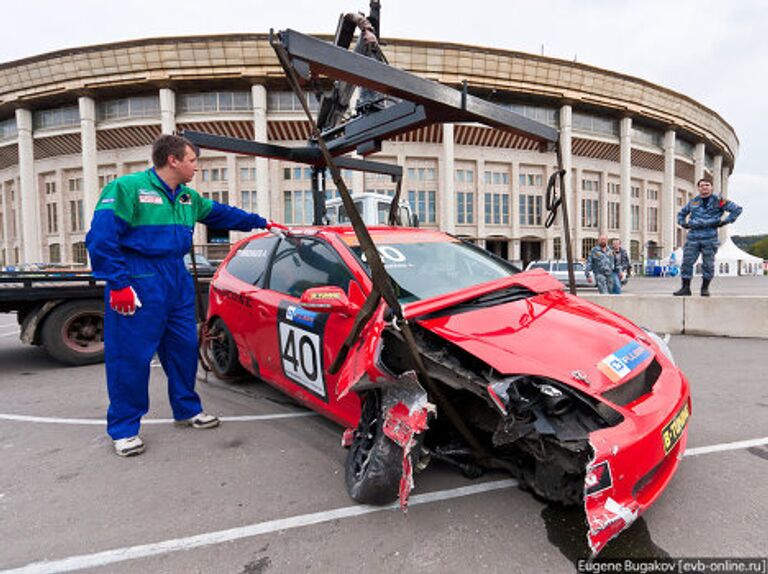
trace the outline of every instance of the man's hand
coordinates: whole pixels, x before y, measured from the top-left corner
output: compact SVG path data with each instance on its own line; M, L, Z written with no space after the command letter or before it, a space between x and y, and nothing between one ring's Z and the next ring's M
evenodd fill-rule
M685 229L690 229L691 226L690 225L688 222L685 222L680 225L680 226Z
M266 227L268 231L278 236L281 236L289 232L289 230L286 226L276 222L268 221Z
M722 227L728 224L728 222L724 220L719 220L717 224L717 227Z
M110 307L119 314L126 316L130 316L134 314L137 308L143 306L133 288L129 286L118 290L112 290L110 293Z

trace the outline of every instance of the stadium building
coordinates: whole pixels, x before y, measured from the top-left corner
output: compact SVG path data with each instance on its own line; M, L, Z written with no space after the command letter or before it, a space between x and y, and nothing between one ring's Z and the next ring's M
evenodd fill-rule
M190 129L289 145L306 143L310 127L290 90L265 33L141 40L62 50L0 65L0 265L28 262L86 262L84 236L101 187L114 178L149 166L150 144L158 134ZM640 79L578 63L529 54L462 45L406 40L389 40L383 50L392 65L457 88L466 80L470 92L561 130L575 255L584 258L600 234L621 238L634 261L662 256L683 244L684 234L675 224L676 211L695 193L695 180L711 175L716 192L726 195L739 143L733 128L715 112L684 95ZM469 238L511 261L564 257L560 223L545 229L545 187L556 165L555 154L538 152L533 141L478 125L458 124L422 128L385 142L372 159L400 164L405 169L403 192L423 225ZM206 196L294 225L312 223L309 168L275 160L204 151L193 186ZM345 171L344 177L352 191L394 191L389 178ZM222 245L243 235L199 228L195 243Z

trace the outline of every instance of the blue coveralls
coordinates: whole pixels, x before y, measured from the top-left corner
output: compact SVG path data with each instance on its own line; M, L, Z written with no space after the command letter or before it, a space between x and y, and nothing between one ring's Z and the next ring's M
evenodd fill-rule
M733 223L741 213L742 208L733 202L721 199L713 193L708 198L704 198L699 195L691 199L679 212L677 218L678 225L689 229L686 242L683 249L683 261L681 267L681 278L690 280L693 275L693 267L700 254L702 258L702 279L709 280L713 279L715 267L714 262L719 243L717 229L722 224ZM724 220L720 220L725 211L728 215Z
M267 221L260 216L201 197L196 191L183 185L172 191L152 169L124 176L108 184L102 192L86 240L95 278L106 280L104 332L106 373L110 404L107 415L107 432L114 440L138 435L141 417L149 411L148 386L151 360L156 352L168 379L168 393L174 418L180 420L191 418L202 411L201 401L194 388L197 369L197 337L194 310L194 288L192 278L183 261L183 256L191 250L195 222L199 221L214 228L246 231L267 226ZM132 286L142 304L132 316L122 316L109 307L110 291Z

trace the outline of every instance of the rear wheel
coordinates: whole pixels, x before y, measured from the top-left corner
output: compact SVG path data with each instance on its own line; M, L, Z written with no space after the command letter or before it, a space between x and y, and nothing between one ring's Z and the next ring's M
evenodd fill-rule
M371 390L365 397L360 418L353 442L349 450L345 466L345 476L348 492L351 498L360 503L379 505L391 502L398 497L400 479L402 472L402 462L403 450L383 433L384 416L382 410L380 393Z
M205 351L208 361L214 374L221 379L231 379L245 374L245 371L239 361L237 345L231 333L222 319L217 317L213 321L209 328Z
M56 307L46 318L41 331L41 340L44 347L51 356L60 361L72 365L83 365L104 362L104 307L103 302L96 300L83 300L64 303Z

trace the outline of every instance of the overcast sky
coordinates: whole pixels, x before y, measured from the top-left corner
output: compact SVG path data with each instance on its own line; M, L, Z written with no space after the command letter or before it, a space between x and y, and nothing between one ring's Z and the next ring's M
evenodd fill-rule
M536 53L571 60L636 76L686 94L718 112L736 130L741 146L730 182L730 197L746 209L732 231L737 234L768 233L768 144L764 141L768 125L768 76L768 3L763 0L647 0L643 2L618 0L470 0L464 3L432 0L382 0L382 36L456 42ZM41 0L16 3L6 16L0 48L0 63L59 49L145 37L242 32L262 32L289 27L308 33L333 33L340 12L368 11L367 0L217 0L147 1Z

